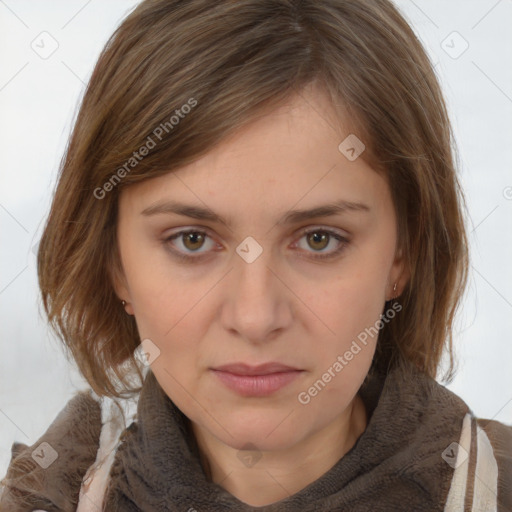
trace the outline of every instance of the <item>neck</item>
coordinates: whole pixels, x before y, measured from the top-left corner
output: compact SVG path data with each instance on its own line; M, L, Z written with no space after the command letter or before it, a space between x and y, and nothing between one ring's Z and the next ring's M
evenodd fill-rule
M252 506L265 506L286 498L298 492L323 475L339 461L354 445L367 426L366 410L360 396L356 395L349 407L328 425L288 449L257 453L259 458L255 464L244 464L245 457L240 457L240 451L224 444L195 424L191 424L198 446L204 471L210 481L215 482L241 501ZM253 456L252 452L247 452L247 457Z

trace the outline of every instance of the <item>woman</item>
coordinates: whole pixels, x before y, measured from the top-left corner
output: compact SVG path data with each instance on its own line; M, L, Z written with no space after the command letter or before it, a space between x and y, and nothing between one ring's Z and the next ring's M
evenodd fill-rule
M383 0L265 1L145 0L125 20L106 45L93 73L68 147L37 261L45 311L92 389L75 396L33 447L15 443L0 502L4 510L238 510L296 511L369 510L510 510L512 506L512 428L497 422L477 419L465 403L434 380L444 351L451 355L452 323L467 277L467 247L462 213L463 201L454 167L449 120L432 66L413 32L391 3Z

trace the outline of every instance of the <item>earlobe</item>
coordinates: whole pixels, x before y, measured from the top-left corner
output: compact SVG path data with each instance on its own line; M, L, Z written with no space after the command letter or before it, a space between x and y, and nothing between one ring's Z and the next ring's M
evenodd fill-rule
M388 289L389 289L388 293L386 295L386 301L388 301L397 299L400 295L402 290L400 286L399 285L399 281L395 281L391 283L393 284L388 285Z
M111 280L114 291L119 300L120 304L124 308L126 313L130 315L134 315L133 307L131 303L130 293L126 283L126 279L122 270L118 268L115 268L110 271Z
M397 251L391 272L389 285L388 300L392 300L398 298L402 293L410 277L410 272L408 266L401 249Z
M117 296L121 305L124 309L126 313L130 315L134 315L134 310L130 298L130 294L126 286L118 284L114 285L114 289Z
M125 301L126 300L121 300L121 303L125 310L127 314L132 315L134 315L132 304Z

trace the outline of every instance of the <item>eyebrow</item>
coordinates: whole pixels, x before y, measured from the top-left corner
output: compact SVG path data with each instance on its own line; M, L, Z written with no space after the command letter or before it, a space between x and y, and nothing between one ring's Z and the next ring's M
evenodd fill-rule
M369 212L371 208L367 205L359 202L354 202L343 200L336 202L317 206L309 209L297 210L292 210L286 213L277 223L278 225L293 224L319 217L326 217L352 211L361 212ZM230 226L230 221L209 209L194 205L190 205L176 201L165 201L158 202L144 209L140 215L149 216L160 214L176 214L200 220L204 220L221 223Z

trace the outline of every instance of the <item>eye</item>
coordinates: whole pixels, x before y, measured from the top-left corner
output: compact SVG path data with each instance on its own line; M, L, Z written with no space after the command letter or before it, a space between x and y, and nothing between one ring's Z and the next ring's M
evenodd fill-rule
M349 242L348 238L335 231L323 228L310 229L303 231L300 240L305 239L307 246L313 249L313 253L318 253L313 255L313 258L318 259L324 259L336 257L345 249ZM324 250L330 246L332 250ZM302 244L298 243L295 245L299 246ZM305 248L306 252L311 252Z
M168 247L171 252L179 258L186 260L191 260L199 258L201 256L193 256L190 254L195 254L202 255L212 249L216 245L206 232L197 230L183 230L172 235L166 238L164 242ZM206 250L203 251L199 250L206 246ZM209 239L210 243L206 243Z
M347 237L336 231L324 228L310 228L302 231L299 240L291 247L298 247L314 259L324 259L333 258L339 255L348 246L349 242ZM211 237L204 231L193 229L178 231L163 240L164 244L173 255L179 259L190 262L194 262L207 256L209 252L217 246ZM312 251L299 242L303 239ZM331 246L331 250L327 249Z

